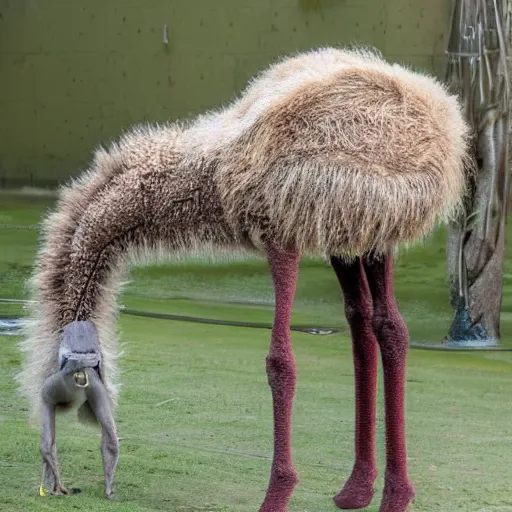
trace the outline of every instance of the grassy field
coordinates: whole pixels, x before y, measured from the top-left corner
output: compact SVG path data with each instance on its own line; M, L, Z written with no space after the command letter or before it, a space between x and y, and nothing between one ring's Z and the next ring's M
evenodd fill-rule
M2 490L0 510L11 511L77 510L102 511L256 511L262 499L268 478L272 443L271 404L264 367L269 337L267 330L157 320L121 315L120 326L126 351L120 362L124 384L118 415L121 455L117 476L117 501L108 502L102 498L103 487L98 432L80 427L70 415L61 417L58 424L58 444L64 484L82 489L82 494L69 497L37 497L40 471L37 431L27 428L25 404L18 398L12 378L20 363L15 336L0 337L0 483ZM512 352L455 353L411 350L409 358L407 409L410 472L418 493L411 512L512 511L510 448L512 437ZM294 416L294 457L301 481L290 505L289 512L319 512L336 510L330 499L350 472L353 459L353 393L350 349L334 274L321 261L303 261L293 322L344 328L341 333L326 336L292 333L300 373ZM205 266L201 262L134 270L121 302L129 308L211 318L266 322L272 319L272 287L263 260ZM451 318L445 281L444 232L437 232L427 244L402 254L397 265L397 294L413 340L437 343L447 331ZM36 230L8 228L4 225L30 226L38 222L49 201L43 198L22 201L11 196L0 196L0 297L27 297L23 283L30 271L37 239ZM503 345L512 345L512 288L506 278L503 308ZM378 450L381 473L384 461L383 401L379 398ZM0 315L20 314L21 308L0 304ZM377 512L382 482L379 477L374 504L367 510Z

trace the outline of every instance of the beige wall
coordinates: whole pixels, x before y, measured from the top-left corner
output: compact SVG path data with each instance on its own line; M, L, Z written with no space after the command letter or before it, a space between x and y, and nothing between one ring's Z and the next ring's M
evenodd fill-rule
M448 22L449 1L443 0L80 0L0 0L0 186L49 185L75 174L86 165L95 146L113 138L134 122L174 119L194 114L229 100L253 74L279 55L322 45L365 43L376 46L391 59L410 63L417 67L438 72L441 68L445 34ZM163 24L168 25L169 45L163 44Z

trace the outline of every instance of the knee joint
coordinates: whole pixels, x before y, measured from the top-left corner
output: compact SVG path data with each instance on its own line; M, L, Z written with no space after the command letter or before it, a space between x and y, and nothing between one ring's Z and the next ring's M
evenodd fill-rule
M372 321L372 325L378 341L383 357L401 358L406 356L409 346L409 341L408 330L398 310L396 313L386 312L375 314Z
M369 320L369 313L367 309L361 306L356 306L352 304L345 303L345 317L350 324L361 324L364 322Z
M292 468L282 469L278 469L274 471L272 475L273 483L277 486L281 488L287 488L294 489L297 485L299 483L299 479L297 473L293 467Z
M345 316L349 324L349 325L353 325L358 326L371 322L371 314L370 309L361 305L355 305L345 302Z
M107 446L107 450L111 457L117 459L117 458L119 455L119 444L116 439L116 441L113 443L109 443Z
M102 447L103 457L107 456L109 460L114 462L115 465L119 455L119 443L118 439L116 435L110 435L106 434L108 435L104 435Z
M279 382L292 380L295 381L296 373L296 366L293 357L272 356L268 355L266 359L266 368L269 384L271 387Z

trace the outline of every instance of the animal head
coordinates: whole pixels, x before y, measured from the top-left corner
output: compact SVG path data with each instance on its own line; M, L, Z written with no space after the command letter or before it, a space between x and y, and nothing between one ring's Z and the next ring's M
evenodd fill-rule
M69 373L73 372L76 384L80 387L84 387L87 381L86 377L86 373L80 370L88 368L93 368L100 372L101 362L101 356L97 329L93 323L89 321L74 321L64 327L61 333L61 341L59 349L58 362L60 370L65 370Z

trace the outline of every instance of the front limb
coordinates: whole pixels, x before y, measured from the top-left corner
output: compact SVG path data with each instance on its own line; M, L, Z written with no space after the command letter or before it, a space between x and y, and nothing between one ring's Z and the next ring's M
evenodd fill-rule
M89 378L89 384L86 390L87 401L92 412L101 426L102 432L102 447L101 445L105 482L105 495L109 498L113 496L113 487L114 475L118 460L119 452L119 445L114 418L112 412L111 403L104 385L96 371L89 368L86 371Z
M66 372L62 370L59 372L49 377L45 382L42 392L43 401L42 412L42 427L40 449L43 467L42 470L42 488L47 483L53 494L69 494L68 490L61 485L56 448L56 424L55 420L56 412L56 404L69 403L73 400L73 390L66 385Z

